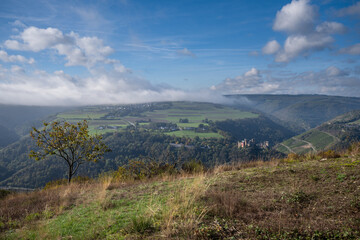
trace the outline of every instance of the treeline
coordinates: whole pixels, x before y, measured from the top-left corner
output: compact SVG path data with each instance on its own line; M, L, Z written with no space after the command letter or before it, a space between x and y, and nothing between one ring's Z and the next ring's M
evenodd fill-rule
M216 128L221 130L227 133L230 138L234 141L244 139L244 138L249 139L255 138L254 139L259 142L268 141L272 145L279 142L283 139L289 138L295 135L293 132L282 126L274 122L263 116L259 116L258 118L250 118L238 120L233 120L219 121L215 122Z

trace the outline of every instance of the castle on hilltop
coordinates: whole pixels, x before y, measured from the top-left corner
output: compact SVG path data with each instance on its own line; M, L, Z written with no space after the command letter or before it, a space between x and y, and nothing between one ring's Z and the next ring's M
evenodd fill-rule
M260 147L263 148L268 148L269 146L269 141L266 141L258 143L255 142L255 139L248 140L246 139L241 140L243 141L238 141L237 145L239 149L241 148L252 147L250 146L255 146L255 145Z

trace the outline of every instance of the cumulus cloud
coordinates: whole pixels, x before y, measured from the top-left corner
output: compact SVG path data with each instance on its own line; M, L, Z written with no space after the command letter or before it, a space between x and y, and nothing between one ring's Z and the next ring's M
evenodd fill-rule
M214 92L219 92L223 94L259 94L263 93L270 94L315 94L338 95L360 97L360 94L358 90L360 87L360 79L358 75L349 73L349 71L341 69L335 66L331 66L320 71L312 71L304 72L299 74L286 72L281 72L261 71L254 68L242 75L232 78L227 78L219 84L210 88Z
M331 46L334 41L332 34L340 34L345 33L346 29L343 24L336 22L323 22L317 25L318 14L316 6L310 4L310 0L292 0L292 2L282 7L282 9L277 12L273 27L273 30L278 31L282 31L288 34L283 46L282 48L276 40L268 42L263 48L263 54L271 54L275 55L275 61L286 63L300 56L306 56L314 52L323 50L327 48L331 48Z
M353 5L345 8L343 8L337 11L338 15L341 16L358 16L359 18L360 14L360 2L358 2Z
M30 51L37 52L48 49L55 49L57 53L64 56L67 61L66 66L79 66L92 67L98 63L109 62L108 56L114 51L110 46L105 46L102 40L96 37L81 37L77 34L73 32L65 34L58 29L49 27L50 28L43 29L35 27L29 27L13 39L7 40L4 44L8 49Z
M327 36L314 34L309 36L303 35L292 35L287 38L285 42L284 46L282 50L277 53L275 60L277 62L288 62L294 58L302 54L306 55L313 51L323 50L325 48L329 47L333 41L333 37Z
M23 56L19 55L8 55L8 53L3 50L0 50L0 60L4 62L9 62L13 63L16 62L32 64L36 61L32 58L28 59Z
M315 7L309 4L309 0L292 0L292 2L284 6L283 6L281 10L277 12L273 27L274 31L283 31L291 33L304 33L312 30L317 13Z
M186 48L180 50L179 51L178 49L177 54L185 56L189 56L193 57L197 56L192 52Z
M270 41L263 47L262 52L265 54L273 54L277 53L280 49L281 47L279 43L275 40L271 40L273 41Z
M259 70L255 68L253 68L243 74L234 78L227 78L221 83L217 85L210 88L212 91L216 91L220 92L224 94L242 94L263 93L267 93L272 92L279 88L279 85L277 84L270 83L264 80Z
M341 53L355 55L360 55L360 43L353 45L349 47L340 49L339 53L340 52Z

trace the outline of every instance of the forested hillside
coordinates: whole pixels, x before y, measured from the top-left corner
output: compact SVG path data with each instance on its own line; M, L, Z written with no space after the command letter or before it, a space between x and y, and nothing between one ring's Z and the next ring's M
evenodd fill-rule
M251 109L255 109L275 117L286 122L300 133L315 127L342 114L344 114L350 111L360 109L360 98L352 97L329 96L323 95L259 95L255 94L253 95L228 95L227 97L236 100L236 105L249 107Z
M18 140L19 138L19 137L15 132L15 131L10 130L7 128L1 125L0 126L0 150L3 147L8 145Z
M6 105L0 104L0 125L7 128L9 130L15 132L20 136L27 135L29 132L32 126L39 124L43 120L52 115L72 108L69 107L50 107L32 106Z

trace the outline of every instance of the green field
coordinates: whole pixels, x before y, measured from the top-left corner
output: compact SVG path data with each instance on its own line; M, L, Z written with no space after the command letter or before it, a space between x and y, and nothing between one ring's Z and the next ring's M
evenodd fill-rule
M88 120L91 135L92 134L102 134L112 132L121 131L130 125L134 125L139 121L139 127L146 127L146 125L151 124L146 122L150 119L153 122L175 123L179 127L190 127L197 128L200 124L209 125L203 121L219 121L231 119L257 118L258 114L243 111L227 106L209 103L181 102L171 102L172 106L168 109L148 111L142 112L140 116L127 116L112 118L111 120L102 118L111 113L112 110L119 106L104 106L84 107L71 111L58 114L56 118L75 123L84 119ZM187 130L185 131L178 131L165 133L170 135L191 137L192 138L196 136L203 138L213 137L218 138L223 137L217 133L196 133L195 131ZM179 119L187 119L189 123L179 123ZM118 126L118 129L109 129L105 126ZM105 129L99 129L102 125Z

